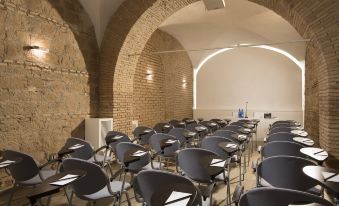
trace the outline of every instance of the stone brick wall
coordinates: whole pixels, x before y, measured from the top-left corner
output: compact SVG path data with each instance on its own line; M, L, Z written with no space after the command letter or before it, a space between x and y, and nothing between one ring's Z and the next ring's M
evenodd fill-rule
M66 138L71 136L84 137L84 118L97 115L98 105L98 71L98 48L96 42L94 30L90 20L86 13L78 2L73 0L60 0L56 1L40 0L1 0L0 5L0 112L0 149L10 149L19 150L31 154L39 161L43 161L47 153L56 152L64 143ZM38 45L49 49L49 53L36 53L29 51L24 51L23 47L28 45ZM0 185L3 181L3 173L0 178Z
M181 49L184 49L177 40L170 35L158 29L151 37L147 43L138 62L133 84L133 120L138 120L139 125L153 127L156 123L170 120L171 119L181 119L185 117L192 117L192 108L193 104L192 100L193 70L188 54L186 52L178 53L154 54L153 52ZM147 80L147 75L149 74L153 75L152 80ZM185 88L183 88L183 79L185 79L186 84ZM125 132L131 133L131 130Z

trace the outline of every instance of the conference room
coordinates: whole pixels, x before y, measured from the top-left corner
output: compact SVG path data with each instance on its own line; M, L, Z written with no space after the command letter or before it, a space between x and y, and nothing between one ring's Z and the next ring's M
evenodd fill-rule
M49 205L54 206L77 205L218 206L271 206L308 205L339 206L339 28L339 1L332 0L143 0L0 0L0 122L0 205Z

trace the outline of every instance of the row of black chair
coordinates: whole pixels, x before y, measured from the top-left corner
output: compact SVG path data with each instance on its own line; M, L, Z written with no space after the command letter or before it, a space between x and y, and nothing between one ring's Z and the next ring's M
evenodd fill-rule
M321 205L333 205L330 202L322 198L323 194L323 189L318 182L307 175L303 172L304 166L317 165L317 162L310 159L304 154L299 151L307 145L300 144L293 139L298 135L290 132L293 130L302 130L301 125L294 121L288 120L286 121L278 121L272 124L269 129L268 136L264 145L260 150L261 157L256 167L257 187L265 187L265 193L262 193L263 200L257 199L253 205L263 205L269 203L273 205L281 205L317 203ZM257 189L253 192L257 195Z

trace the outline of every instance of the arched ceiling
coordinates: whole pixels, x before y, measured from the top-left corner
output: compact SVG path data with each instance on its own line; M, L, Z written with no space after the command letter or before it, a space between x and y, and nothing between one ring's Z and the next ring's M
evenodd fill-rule
M286 42L296 40L302 40L302 38L290 24L277 14L270 10L257 4L244 0L226 0L226 7L222 9L207 11L202 1L194 3L180 10L163 22L159 29L169 33L180 41L185 49L195 49L218 48L239 44L251 44L279 42ZM98 44L100 45L108 22L110 18L125 0L79 0L89 14L95 27ZM305 43L293 43L295 44L276 45L274 46L287 51L300 61L303 61L305 57ZM196 68L202 60L215 51L192 52L189 53L194 68Z
M79 0L82 5L85 9L89 15L92 21L95 28L96 35L98 44L100 46L106 28L109 21L111 17L125 0Z
M226 0L226 8L211 11L207 11L202 1L194 3L182 9L174 14L161 24L160 29L169 33L178 39L186 49L195 49L218 48L241 44L254 44L280 42L285 42L297 40L302 40L302 38L292 26L280 16L268 9L257 4L244 0ZM274 46L287 51L302 62L305 58L305 43L295 43L293 44L276 45ZM210 54L216 51L192 52L189 53L195 69L201 61Z

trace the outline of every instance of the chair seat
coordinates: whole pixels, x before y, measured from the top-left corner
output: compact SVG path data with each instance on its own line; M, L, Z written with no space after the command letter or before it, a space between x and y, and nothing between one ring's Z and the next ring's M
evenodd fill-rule
M40 184L42 181L38 173L37 175L32 178L28 180L17 182L18 184L23 185L33 185ZM56 170L40 170L40 172L42 176L43 179L47 179L47 178L56 174Z
M111 197L112 195L109 191L107 186L105 186L105 187L98 191L98 192L88 195L84 195L85 198L88 199L92 200L96 200L104 198ZM117 193L121 191L122 183L123 182L117 181L112 181L110 184L111 189L113 193ZM130 188L132 186L128 183L125 183L124 188L124 190L126 190Z

